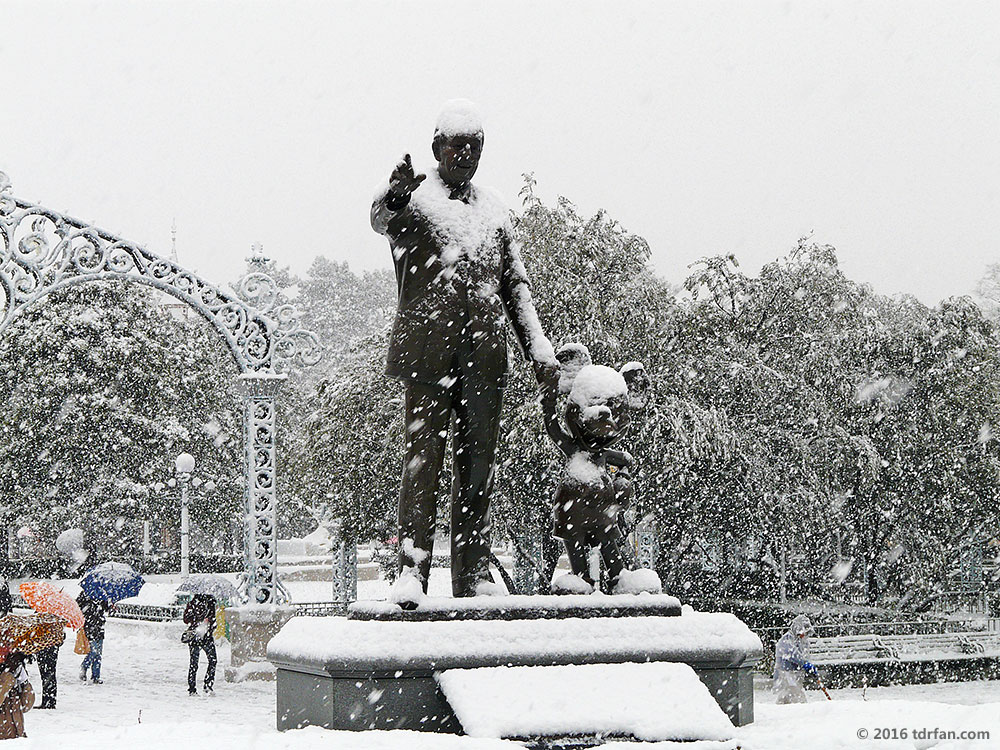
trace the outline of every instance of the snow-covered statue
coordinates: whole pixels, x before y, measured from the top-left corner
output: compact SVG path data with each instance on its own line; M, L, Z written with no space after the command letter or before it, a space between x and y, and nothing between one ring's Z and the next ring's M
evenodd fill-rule
M370 215L373 229L389 239L397 278L398 308L388 348L387 374L405 383L406 445L399 499L400 575L393 589L393 599L403 607L413 607L426 590L430 568L436 512L436 499L449 425L453 424L454 483L452 492L451 535L452 592L456 596L499 593L488 568L489 538L488 516L503 388L508 361L504 317L509 321L524 356L531 362L539 382L554 382L558 366L551 344L540 327L506 206L494 192L472 184L484 145L483 123L475 106L463 99L447 102L437 121L431 148L438 167L424 175L416 172L407 153L376 194Z
M553 590L560 593L592 593L596 584L590 570L589 555L591 548L599 547L614 593L661 592L659 577L651 570L628 570L619 544L622 539L619 517L632 498L631 468L634 460L627 452L613 449L630 420L630 411L643 406L648 397L650 383L644 368L639 362L628 363L620 371L604 366L592 364L589 352L583 344L567 344L556 354L561 367L557 387L544 390L542 402L545 425L549 436L568 460L564 476L556 492L553 511L554 532L565 544L572 572L553 582ZM565 426L558 420L557 407L559 393L568 396L564 414Z

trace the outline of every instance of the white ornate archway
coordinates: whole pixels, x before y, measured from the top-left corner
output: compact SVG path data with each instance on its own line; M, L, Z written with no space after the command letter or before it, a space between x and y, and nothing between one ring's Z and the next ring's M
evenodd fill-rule
M293 306L281 303L276 283L265 273L255 270L242 278L235 293L221 290L186 269L135 244L73 218L14 197L8 177L0 171L0 335L27 308L58 288L95 280L127 279L152 286L183 301L209 321L224 339L239 370L244 387L244 417L247 520L245 546L245 591L251 603L265 604L277 603L283 599L276 572L276 399L281 384L291 366L310 366L319 362L321 351L317 335L300 327Z

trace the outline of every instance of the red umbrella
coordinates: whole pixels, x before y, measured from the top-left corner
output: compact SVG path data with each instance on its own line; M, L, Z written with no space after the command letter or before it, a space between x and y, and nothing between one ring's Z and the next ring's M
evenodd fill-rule
M37 612L54 614L66 621L74 630L84 627L84 615L75 600L61 590L56 588L51 584L43 582L29 582L20 584L19 589L22 597L27 604Z

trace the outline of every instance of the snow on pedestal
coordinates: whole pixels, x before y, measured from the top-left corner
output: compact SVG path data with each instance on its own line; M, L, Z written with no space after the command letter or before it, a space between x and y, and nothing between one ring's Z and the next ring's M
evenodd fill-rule
M587 582L582 578L572 573L566 573L557 577L552 583L551 587L552 591L558 594L579 594L586 595L591 594L594 590L594 586Z
M409 619L413 620L500 619L534 619L576 617L609 617L623 615L679 616L681 611L680 601L670 595L642 593L638 595L606 595L599 592L591 594L583 587L576 594L483 596L458 598L418 596L416 609L405 611L393 601L380 600L358 601L347 607L350 619ZM571 575L585 587L590 587L583 580Z
M653 593L661 591L662 585L659 577L655 571L648 569L639 569L635 570L622 570L614 589L615 594L625 595L630 594Z
M645 617L508 620L469 620L420 622L366 621L335 618L294 618L271 641L267 650L268 658L277 663L305 663L324 668L350 669L369 668L381 669L422 668L444 669L504 665L515 663L543 664L606 663L610 657L617 661L683 661L703 658L727 665L761 652L761 640L732 614L691 612L678 617Z
M440 732L461 732L462 725L438 686L434 676L445 671L497 667L670 663L690 665L714 700L735 725L753 721L752 667L761 656L761 640L731 614L686 612L679 616L609 616L526 619L466 619L396 620L323 618L295 618L269 643L268 657L277 667L277 725L282 730L314 725L335 729L411 729Z

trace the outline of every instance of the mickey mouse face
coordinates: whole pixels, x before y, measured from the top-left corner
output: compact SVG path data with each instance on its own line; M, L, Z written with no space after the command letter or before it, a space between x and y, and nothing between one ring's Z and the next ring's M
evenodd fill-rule
M576 439L594 448L607 447L618 439L630 420L630 410L644 408L649 401L651 385L643 364L629 361L619 372L603 365L593 365L588 348L580 343L568 343L555 354L560 364L559 393L569 393L565 416L568 427Z
M622 431L629 421L628 388L621 374L610 368L599 365L588 365L581 368L573 381L566 412L566 420L571 430L592 447L603 447L609 445L619 438Z

